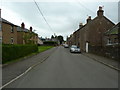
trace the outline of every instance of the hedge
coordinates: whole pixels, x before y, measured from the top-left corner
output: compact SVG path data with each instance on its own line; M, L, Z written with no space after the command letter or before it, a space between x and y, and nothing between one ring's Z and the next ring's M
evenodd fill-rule
M47 41L43 42L44 45L53 46L59 45L56 43L58 42L52 41Z
M3 65L5 62L9 62L9 61L17 59L28 55L35 52L38 52L38 46L36 45L2 45L2 61Z

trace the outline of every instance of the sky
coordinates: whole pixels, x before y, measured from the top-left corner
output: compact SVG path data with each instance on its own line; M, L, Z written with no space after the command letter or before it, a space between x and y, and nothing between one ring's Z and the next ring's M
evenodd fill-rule
M84 0L60 0L62 1L56 0L58 1L52 0L35 0L35 2L36 1L41 11L44 16L44 18L43 17L39 11L35 3L34 0L5 0L0 0L0 8L2 8L2 12L1 10L2 16L1 14L2 18L3 18L15 24L16 25L20 26L22 22L24 22L27 29L29 29L30 26L32 26L35 33L39 33L38 34L40 38L41 36L45 38L46 37L50 38L52 34L53 35L61 35L65 38L63 39L66 40L66 37L73 33L73 32L79 28L79 23L81 23L86 24L86 20L88 16L91 16L93 20L97 15L97 11L99 7L99 6L103 6L104 14L106 17L116 24L118 23L118 1L120 0L96 0L98 1L92 0L88 0L90 1ZM46 21L44 20L45 17ZM47 20L47 24L46 22Z

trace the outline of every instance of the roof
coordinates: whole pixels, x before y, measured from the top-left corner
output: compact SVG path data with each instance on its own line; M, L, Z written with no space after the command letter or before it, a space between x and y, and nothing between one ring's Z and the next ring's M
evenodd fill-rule
M2 18L1 19L0 21L7 24L17 26L12 23Z
M115 25L110 29L106 32L104 33L107 35L113 35L118 34L118 30L120 25L120 21L119 23Z
M17 27L17 31L20 31L29 32L29 30L25 28L26 29L22 29L21 27L14 24L2 18L1 17L0 21L7 24L16 26Z
M98 16L93 19L88 23L87 23L77 30L78 32L80 30L90 23L94 22L95 20L99 18ZM114 25L115 25L112 21L107 18L108 17L103 16L103 18L104 18Z
M24 29L18 26L17 29L17 31L21 31L28 32L30 31L28 29Z

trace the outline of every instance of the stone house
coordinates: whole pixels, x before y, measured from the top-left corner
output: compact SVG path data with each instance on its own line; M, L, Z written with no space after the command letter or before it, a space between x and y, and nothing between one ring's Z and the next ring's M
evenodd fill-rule
M2 42L5 44L17 44L17 26L6 20L2 18L1 19L1 26L2 38Z
M17 30L17 34L18 42L16 43L21 44L38 44L38 35L32 31L32 27L31 26L29 30L25 28L25 24L23 23L22 23L20 28L18 25Z
M70 37L67 38L67 44L70 46L75 44L74 40L75 40L73 33L72 35L71 33Z
M90 15L87 20L86 19L87 23L79 29L79 40L78 38L80 45L80 47L82 51L88 52L88 46L104 46L105 44L104 37L103 39L104 35L104 31L105 32L109 29L113 27L115 24L107 18L104 16L104 10L103 12L102 7L99 7L99 10L97 12L97 17L96 17L93 19L92 20Z
M21 24L21 27L13 24L13 23L10 22L2 18L1 17L0 25L1 27L0 34L1 32L1 36L0 36L2 40L2 43L7 44L37 44L38 40L37 42L38 38L38 35L36 33L32 32L32 28L31 26L30 30L26 29L24 23ZM31 42L33 43L30 43Z
M118 31L120 27L120 22L117 24L107 31L106 31L104 35L106 36L104 36L105 44L106 45L118 45L120 43L119 40Z

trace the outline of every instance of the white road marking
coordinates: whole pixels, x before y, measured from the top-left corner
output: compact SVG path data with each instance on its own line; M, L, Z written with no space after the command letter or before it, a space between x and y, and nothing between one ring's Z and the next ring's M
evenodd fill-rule
M44 62L49 56L47 56L47 57L42 60L42 61L36 63L38 64L35 64L30 67L23 73L18 76L10 81L4 85L0 87L0 90L10 84L24 75L34 68L35 66L39 65L39 64Z
M18 76L7 83L1 87L0 86L0 90L8 85L21 77L31 70L32 68L31 67L29 68L23 73Z

